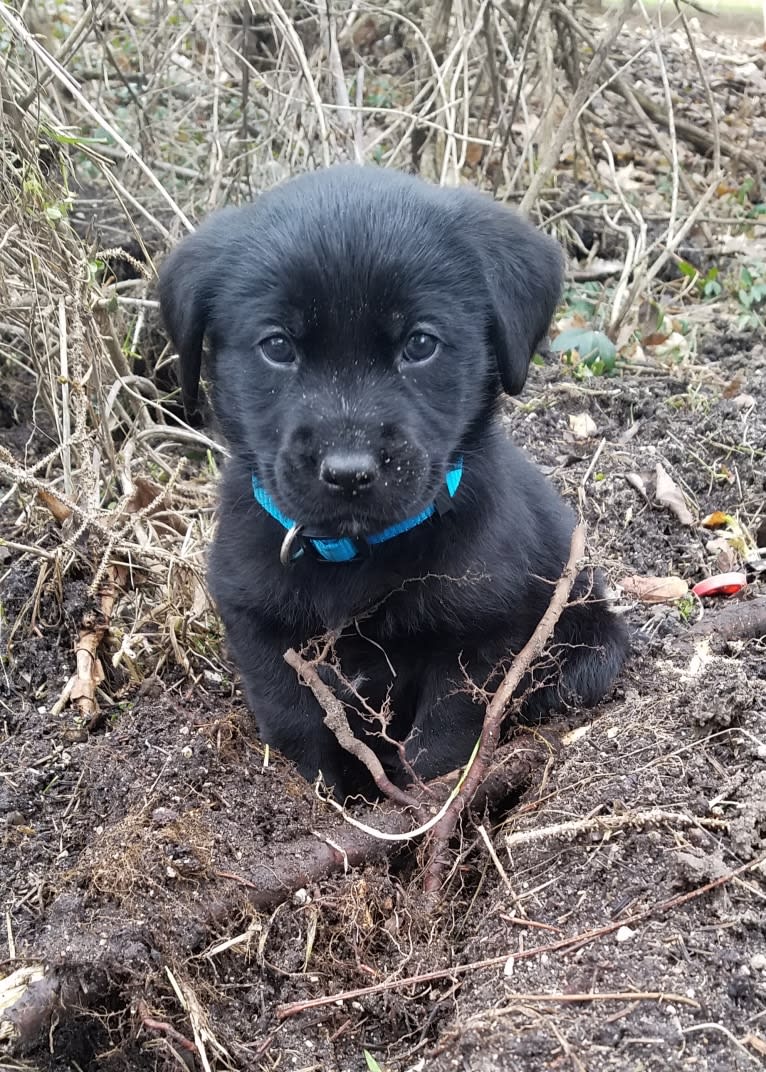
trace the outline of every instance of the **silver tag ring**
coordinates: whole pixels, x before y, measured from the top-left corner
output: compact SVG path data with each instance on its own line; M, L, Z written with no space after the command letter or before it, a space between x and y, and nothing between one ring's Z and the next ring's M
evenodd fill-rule
M293 560L291 556L292 547L296 539L300 534L303 528L301 524L296 523L287 531L282 542L279 555L280 563L284 566L289 565Z

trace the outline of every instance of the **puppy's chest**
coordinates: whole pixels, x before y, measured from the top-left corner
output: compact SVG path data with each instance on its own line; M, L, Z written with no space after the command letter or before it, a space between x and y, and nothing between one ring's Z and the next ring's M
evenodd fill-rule
M346 631L335 643L335 664L337 672L333 674L336 691L355 708L361 698L375 710L380 711L388 705L395 711L401 712L409 704L416 692L429 658L429 647L423 642L411 642L407 644L397 641L376 639L364 622L359 624L359 631Z

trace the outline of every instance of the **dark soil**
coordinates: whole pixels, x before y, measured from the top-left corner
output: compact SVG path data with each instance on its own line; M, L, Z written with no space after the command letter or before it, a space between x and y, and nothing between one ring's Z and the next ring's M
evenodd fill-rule
M30 618L37 567L27 559L6 574L3 596L6 630L23 610L4 675L0 748L0 882L15 965L43 963L53 984L65 983L47 1018L27 1021L26 1067L64 1071L205 1068L183 1041L198 1039L213 1069L414 1070L685 1070L721 1072L759 1067L766 1055L766 649L764 640L709 641L697 652L690 629L704 609L698 605L629 607L635 653L613 696L598 711L575 713L561 727L563 747L501 814L482 816L509 880L506 886L472 822L466 822L443 903L427 913L418 858L402 855L290 891L267 912L253 909L247 882L265 859L294 861L296 846L337 827L337 817L277 758L266 759L240 698L221 685L151 680L140 689L121 684L120 699L86 740L71 734L68 714L49 713L72 670L73 620L84 595L73 573L59 593L44 592ZM715 509L738 515L753 533L763 524L766 495L766 351L753 336L712 333L691 364L641 369L580 384L558 369L536 369L520 404L507 413L508 427L587 517L592 554L613 581L626 574L680 574L692 582L717 569L708 531L681 523L625 478L663 466L685 491L697 520ZM538 839L506 850L505 835L586 817L613 817L654 808L692 818ZM277 1006L386 982L396 986L278 1020ZM754 867L666 911L657 907L749 863ZM587 442L573 439L568 418L587 410L598 430ZM600 927L611 931L563 951L527 952ZM494 966L453 973L453 968L493 958ZM703 613L713 624L722 604L710 599ZM764 591L754 573L745 600ZM438 978L413 985L406 979L431 971ZM19 430L1 429L18 448Z

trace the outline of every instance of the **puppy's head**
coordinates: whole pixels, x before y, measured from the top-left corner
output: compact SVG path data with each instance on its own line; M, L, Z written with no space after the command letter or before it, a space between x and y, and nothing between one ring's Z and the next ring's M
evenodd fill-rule
M167 258L160 277L162 313L180 356L182 388L187 409L196 406L203 342L207 337L214 407L234 452L250 464L282 512L322 535L369 533L417 513L434 498L455 455L471 447L482 433L501 385L509 394L521 391L535 347L546 332L561 288L562 266L559 247L508 210L473 192L441 189L384 169L343 166L295 179L261 197L253 206L217 212Z

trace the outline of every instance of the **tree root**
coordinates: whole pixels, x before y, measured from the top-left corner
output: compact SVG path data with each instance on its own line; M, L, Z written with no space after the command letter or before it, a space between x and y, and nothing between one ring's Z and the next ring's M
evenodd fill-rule
M243 875L220 871L215 872L217 877L235 882L245 887L247 900L255 908L266 909L300 889L312 886L329 875L378 859L382 859L401 849L401 843L383 840L341 820L322 831L316 831L313 839L303 838L291 844L289 857L283 851L262 857L260 864ZM542 768L550 757L552 744L549 737L521 731L509 744L498 750L494 761L476 790L473 800L476 807L496 810L511 796L519 792L529 781L535 770ZM368 810L364 821L384 833L405 833L412 828L414 817L391 802L386 802ZM231 905L228 897L214 907L215 919L231 914ZM450 787L448 778L427 784L441 798ZM426 807L436 809L429 799Z

